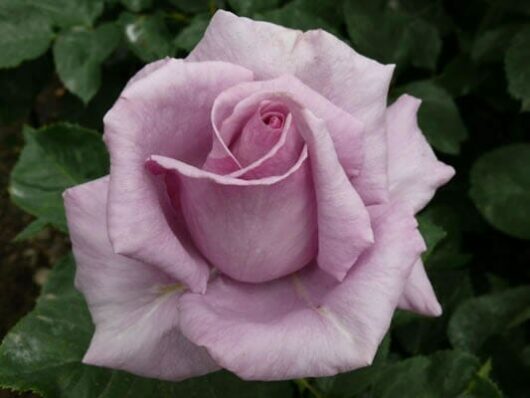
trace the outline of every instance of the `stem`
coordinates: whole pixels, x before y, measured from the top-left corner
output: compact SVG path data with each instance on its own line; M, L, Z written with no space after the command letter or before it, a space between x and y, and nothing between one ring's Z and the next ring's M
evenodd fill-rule
M320 391L308 382L305 378L301 378L296 380L295 381L301 389L302 391L306 389L316 398L324 398L324 397Z

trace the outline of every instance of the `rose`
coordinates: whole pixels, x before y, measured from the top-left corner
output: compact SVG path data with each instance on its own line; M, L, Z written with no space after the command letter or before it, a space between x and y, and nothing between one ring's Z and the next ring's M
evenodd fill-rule
M428 315L439 315L441 310L419 257L425 247L413 215L431 199L437 187L451 179L453 170L436 159L415 121L420 101L405 94L387 109L386 99L393 66L379 64L360 55L328 33L318 30L304 33L218 11L204 37L186 60L165 59L148 65L132 78L105 119L105 140L111 156L110 176L66 190L65 203L77 268L76 285L86 298L97 329L83 362L122 369L145 376L176 380L225 368L245 379L269 380L328 375L369 365L387 329L396 306Z

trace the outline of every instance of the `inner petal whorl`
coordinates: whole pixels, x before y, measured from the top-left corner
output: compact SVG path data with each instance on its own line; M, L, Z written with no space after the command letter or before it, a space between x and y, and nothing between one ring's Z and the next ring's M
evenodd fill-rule
M243 168L257 161L270 151L280 138L288 113L288 109L281 104L265 100L260 103L258 108L250 119L245 123L240 132L229 145L230 150Z

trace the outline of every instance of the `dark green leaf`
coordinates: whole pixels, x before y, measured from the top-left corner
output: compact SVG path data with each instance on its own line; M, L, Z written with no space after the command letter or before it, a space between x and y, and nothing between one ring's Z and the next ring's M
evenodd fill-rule
M299 2L295 1L281 8L261 13L257 13L254 17L259 20L263 20L291 28L305 31L307 30L321 28L338 36L338 33L334 26L326 21L321 15L311 13L304 7Z
M345 5L345 15L348 32L356 50L383 63L396 63L401 66L408 61L413 65L434 70L441 47L441 40L437 29L425 20L396 9L381 1L357 0L346 0Z
M469 262L471 255L464 251L462 241L463 229L471 226L473 219L466 216L471 212L465 207L462 209L457 209L455 205L441 204L430 205L430 206L421 213L421 215L431 220L445 231L446 235L445 238L438 242L425 258L427 267L431 269L453 269L461 267L465 265Z
M0 3L0 68L13 67L17 66L23 61L36 58L43 54L48 48L53 37L53 33L48 19L41 15L35 13L33 9L22 2L17 2L12 0L8 0L4 3Z
M436 224L430 212L422 212L417 218L419 225L419 229L422 235L425 240L427 246L427 250L421 255L425 262L436 246L446 237L447 233L443 228Z
M498 12L503 9L508 10L515 12L524 13L530 16L530 5L527 1L515 0L486 0L493 5L493 9Z
M28 225L19 233L17 235L13 240L18 242L25 240L30 239L36 235L44 229L48 224L47 220L41 219L36 219Z
M530 287L520 287L492 294L470 299L464 302L457 308L450 321L448 331L449 339L454 347L471 351L477 351L489 337L503 332L508 329L521 323L530 318Z
M454 97L458 97L468 95L480 83L485 79L484 74L468 57L467 55L462 55L457 57L448 63L441 74L436 79L436 84L446 89L448 93Z
M523 110L530 111L530 25L529 25L515 36L506 53L505 64L509 91L514 97L523 101Z
M293 392L289 382L244 382L225 371L179 383L165 382L137 377L123 372L83 365L81 361L93 332L93 327L83 298L75 289L73 284L74 270L74 259L70 256L55 266L34 310L17 324L5 338L0 349L0 385L20 391L30 390L38 392L49 398L77 398L81 397L116 398L144 398L148 397L167 398L183 397L198 398L267 398L271 397L284 398L291 397Z
M211 13L215 8L216 4L216 0L170 0L170 3L174 5L180 9L185 12L194 14L197 13L205 12L209 11Z
M450 154L458 154L460 150L460 144L467 138L468 134L467 130L461 118L458 110L451 96L442 88L430 81L419 81L397 88L398 93L407 93L422 99L422 103L418 115L418 122L420 127L430 143L439 151Z
M530 144L514 144L509 146L498 148L481 156L474 164L471 170L471 184L470 195L479 211L488 222L503 232L522 239L530 239Z
M202 37L208 25L209 21L209 14L198 14L191 20L189 25L184 28L175 39L175 43L178 48L185 50L189 52L193 49Z
M507 48L507 43L511 42L514 35L519 31L520 27L517 25L506 25L480 33L473 43L471 55L474 62L478 63L491 62L502 62Z
M413 357L389 366L384 371L380 372L375 382L372 397L377 398L414 397L436 398L456 397L463 393L479 368L479 362L477 358L470 354L458 351L443 351L428 357Z
M461 301L472 297L473 292L468 271L464 270L452 270L448 269L432 270L428 268L428 274L443 310L442 316L437 318L430 318L418 315L408 312L400 311L395 315L393 323L395 341L398 342L404 351L410 354L416 355L427 352L433 352L441 346L445 345L447 340L446 331L448 322L451 314L454 309Z
M73 30L62 33L55 42L53 50L57 73L67 89L78 96L86 103L95 95L99 88L101 83L101 64L114 50L118 44L120 39L120 32L118 26L112 23L107 23L93 30Z
M147 8L150 8L153 4L153 0L121 0L121 3L127 8L131 11L135 12L139 12Z
M108 157L100 135L90 130L67 124L57 124L37 131L26 129L24 133L26 145L11 175L11 180L9 189L12 201L26 211L66 232L66 224L62 196L62 192L67 188L104 175L108 170Z
M120 16L120 20L126 41L129 47L135 55L145 62L151 62L169 56L173 56L175 52L175 47L173 43L173 39L168 30L163 17L161 14L147 15L135 15L128 13L124 13Z
M81 25L84 26L92 26L93 22L100 16L103 11L103 0L16 0L29 5L33 9L32 13L36 13L45 17L55 25L63 28Z
M503 395L499 388L491 379L477 376L473 381L471 386L466 393L465 398L502 398Z
M257 12L268 10L276 7L280 4L280 0L228 0L228 4L232 7L237 14L240 15L250 16Z

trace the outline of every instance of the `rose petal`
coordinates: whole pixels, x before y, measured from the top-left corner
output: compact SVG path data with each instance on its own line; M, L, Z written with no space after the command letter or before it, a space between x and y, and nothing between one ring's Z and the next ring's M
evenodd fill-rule
M154 71L138 79L127 87L111 110L105 116L105 138L111 157L111 174L108 210L109 236L115 252L156 266L188 285L193 291L205 291L209 271L208 265L192 245L185 229L168 202L163 184L156 184L144 167L145 159L153 153L174 157L195 165L202 164L210 148L212 132L210 114L214 100L220 92L237 83L252 80L252 73L241 67L219 62L190 63L172 59L156 67Z
M179 329L178 299L183 287L172 278L155 267L115 254L109 242L106 227L106 207L109 179L105 177L67 190L64 196L69 229L77 265L76 285L86 298L96 329L89 348L83 360L84 363L126 370L142 376L173 380L177 380L212 372L218 368L204 349L196 346L183 336Z
M406 203L412 207L416 212L422 209L432 198L437 188L449 181L455 173L453 168L437 160L435 154L417 125L417 112L421 102L420 100L408 95L402 95L387 110L387 125L389 148L389 161L388 166L390 194L393 200L398 200Z
M232 125L236 125L237 118L245 120L253 109L257 107L260 102L268 99L272 101L294 101L301 106L311 110L317 117L325 121L340 161L348 176L353 178L360 173L364 158L363 147L363 126L356 118L331 103L327 99L303 84L300 80L292 76L285 75L278 78L265 81L242 83L225 90L216 100L212 112L212 122L217 132L214 139L212 150L207 159L226 159L233 156L227 147L233 139L236 129ZM221 122L226 122L230 128L220 128Z
M180 204L190 233L201 252L212 264L223 272L239 280L254 282L261 282L274 279L295 271L307 264L316 255L316 239L315 202L309 167L306 161L308 151L304 149L298 160L286 174L279 176L250 180L215 174L172 159L160 156L151 156L147 162L147 167L156 171L165 169L166 177L172 186L178 187Z
M365 203L370 204L384 202L387 198L387 176L386 169L387 161L385 127L386 98L394 66L380 64L357 53L344 43L332 35L322 30L315 30L304 32L288 29L270 23L253 21L247 18L241 18L225 11L218 11L214 16L203 38L187 59L191 61L221 60L244 66L255 72L257 79L268 79L287 74L295 75L304 83L364 123L366 133L365 146L365 163L360 175L354 178L355 185Z
M442 313L442 309L437 299L432 286L425 271L424 266L420 258L413 267L412 271L406 284L405 289L400 299L399 304L400 308L428 316L440 316Z
M298 129L307 143L317 201L318 225L318 250L317 263L320 268L342 281L350 269L364 250L373 243L373 234L370 222L370 217L361 199L351 184L339 162L333 143L324 121L315 117L309 110L301 110L297 122Z
M365 366L371 363L380 342L387 331L395 308L411 269L424 247L412 214L396 205L371 208L376 243L364 253L343 282L339 283L315 266L301 271L297 277L291 276L264 284L254 285L237 282L222 276L212 282L205 295L185 294L181 300L182 331L195 343L206 347L213 358L225 368L245 379L269 380L327 376Z

